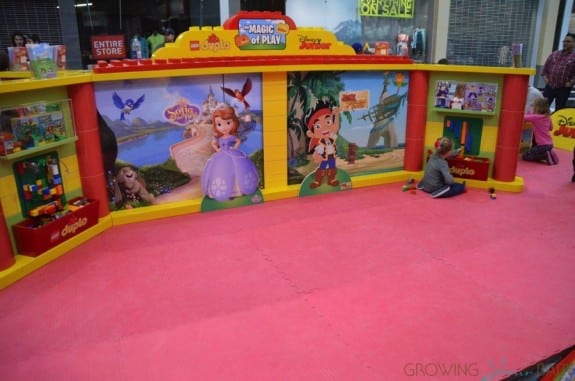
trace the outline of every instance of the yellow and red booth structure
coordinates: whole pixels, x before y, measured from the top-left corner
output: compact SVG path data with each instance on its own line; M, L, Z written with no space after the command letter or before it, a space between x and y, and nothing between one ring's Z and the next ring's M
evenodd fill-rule
M417 64L407 57L359 54L324 28L299 28L291 18L276 12L239 12L219 27L191 27L148 59L98 61L92 71L60 72L55 79L13 79L0 82L0 110L9 110L20 104L69 100L68 139L0 156L0 288L5 287L114 225L296 197L398 182L421 177L426 157L439 136L450 136L466 155L453 165L454 173L466 179L469 187L521 193L524 180L516 174L528 81L535 69ZM35 256L22 255L13 229L29 216L24 215L14 163L55 151L62 165L62 182L68 200L84 199L97 201L97 223ZM219 184L206 179L208 169L221 155L216 121L234 121L238 131L233 134L235 162L250 168L229 175L250 174L257 177L257 189L235 191L229 200L215 200L212 191ZM315 139L314 132L326 120L336 125L328 139ZM126 172L131 180L143 178L137 189L119 184ZM234 117L216 117L216 109L232 108ZM464 101L457 105L455 90L462 91Z

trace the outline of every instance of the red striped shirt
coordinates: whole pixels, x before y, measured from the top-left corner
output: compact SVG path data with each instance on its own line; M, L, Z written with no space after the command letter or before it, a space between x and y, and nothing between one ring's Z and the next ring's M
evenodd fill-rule
M565 83L575 81L575 51L569 52L565 50L557 50L548 57L545 63L541 74L548 79L547 84L553 88L565 87Z

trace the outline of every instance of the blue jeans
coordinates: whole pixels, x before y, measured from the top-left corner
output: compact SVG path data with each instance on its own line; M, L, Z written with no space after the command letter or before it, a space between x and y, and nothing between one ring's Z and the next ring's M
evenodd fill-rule
M451 197L464 193L465 189L466 188L464 184L458 183L452 183L454 184L450 184L450 190L440 196L436 197L439 198L446 198Z
M547 160L547 151L553 150L553 145L536 145L531 148L523 153L522 158L526 161L538 161Z

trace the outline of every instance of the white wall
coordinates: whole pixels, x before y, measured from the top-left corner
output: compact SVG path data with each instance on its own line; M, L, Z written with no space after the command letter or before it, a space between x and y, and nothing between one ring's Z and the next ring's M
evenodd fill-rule
M450 8L450 0L436 0L435 15L435 31L431 31L432 38L431 55L433 64L442 58L447 57L447 44L449 20Z
M329 30L333 30L342 21L350 19L359 19L357 5L357 0L286 0L286 14L294 20L297 26L304 27L322 27Z

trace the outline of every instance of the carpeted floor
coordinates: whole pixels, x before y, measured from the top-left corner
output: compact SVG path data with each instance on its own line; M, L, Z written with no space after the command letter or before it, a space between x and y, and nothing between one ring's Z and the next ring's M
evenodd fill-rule
M0 293L0 375L2 380L84 381L263 380L499 380L575 344L575 276L575 241L572 234L575 221L575 183L571 183L571 153L559 151L561 162L556 166L519 162L518 174L526 179L524 193L499 192L493 201L486 190L470 189L466 194L452 199L432 199L428 194L401 192L402 183L365 188L334 194L270 202L260 205L114 227Z

